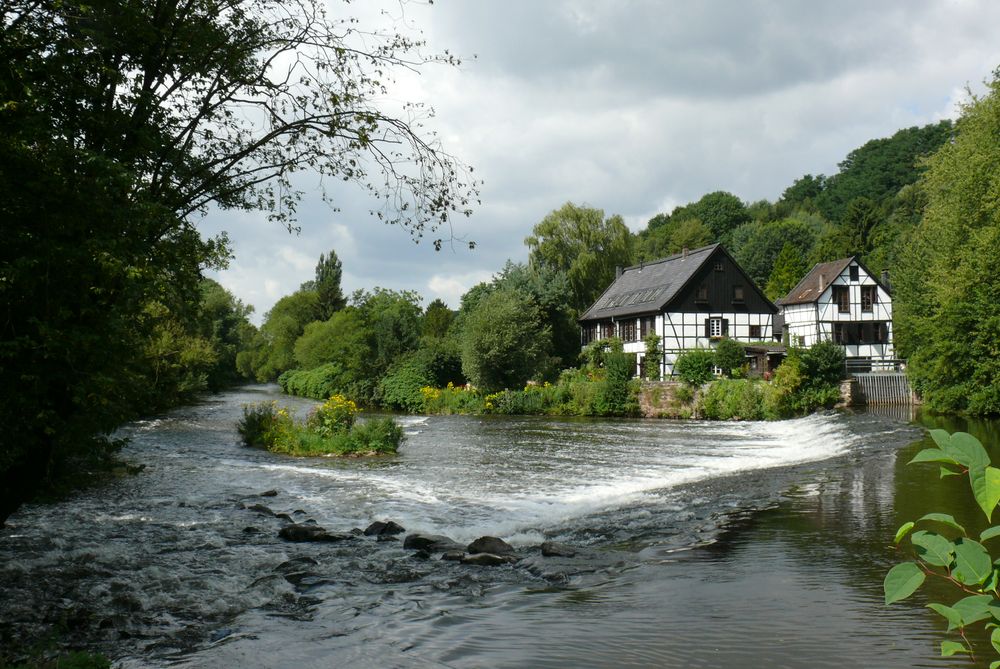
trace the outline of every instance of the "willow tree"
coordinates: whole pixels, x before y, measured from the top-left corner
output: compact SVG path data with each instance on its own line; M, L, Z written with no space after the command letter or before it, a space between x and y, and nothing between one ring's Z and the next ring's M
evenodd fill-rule
M4 383L0 422L7 433L0 454L0 522L71 454L98 452L101 436L143 409L132 400L144 379L135 362L152 327L145 305L153 301L186 305L196 294L202 268L223 265L229 257L226 237L204 241L195 229L195 220L211 207L265 211L274 220L293 230L299 193L292 176L305 169L318 174L324 182L351 181L370 192L373 217L408 230L416 240L429 235L437 246L448 237L452 216L467 214L478 193L468 167L446 152L422 122L432 111L413 103L394 111L379 107L399 73L430 64L457 65L455 57L428 53L425 43L394 31L369 30L342 11L328 14L321 0L122 0L103 2L76 0L11 0L0 4L0 207L4 243L0 249L0 371Z

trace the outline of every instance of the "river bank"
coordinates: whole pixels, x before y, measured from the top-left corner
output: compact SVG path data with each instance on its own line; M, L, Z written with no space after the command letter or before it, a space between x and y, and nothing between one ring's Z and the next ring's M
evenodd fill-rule
M881 603L881 578L897 557L888 546L900 519L919 516L935 473L904 466L922 432L907 424L868 413L819 415L775 424L446 416L401 419L409 437L397 456L367 461L293 459L239 446L233 425L243 403L276 397L273 387L256 387L229 393L127 429L133 440L125 455L148 464L145 472L54 506L29 506L12 517L0 540L0 639L32 639L65 622L67 643L105 652L120 667L324 666L395 667L552 666L962 666L961 661L936 659L939 621L917 601L886 608ZM392 518L411 531L445 534L465 543L485 533L509 540L525 559L514 566L475 567L419 557L398 542L367 540L322 545L289 543L277 537L284 520L250 510L251 500L338 532ZM588 549L576 558L545 558L533 548L547 539ZM305 411L313 403L291 399L294 408Z

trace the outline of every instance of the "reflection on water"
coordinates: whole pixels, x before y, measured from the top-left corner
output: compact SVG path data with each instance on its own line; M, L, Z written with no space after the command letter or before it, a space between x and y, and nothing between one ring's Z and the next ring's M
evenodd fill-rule
M897 526L945 500L935 496L936 474L901 465L911 457L921 431L881 413L832 414L770 424L459 417L402 418L409 439L397 457L368 460L291 459L240 447L232 427L244 402L272 397L270 388L250 388L132 427L128 455L149 465L143 474L56 506L25 508L0 535L0 643L39 635L58 622L67 623L66 641L100 648L124 666L496 667L962 666L936 657L941 625L919 604L882 607L881 578L898 557L888 546ZM463 542L484 534L502 535L517 547L523 559L514 567L478 568L418 557L397 543L360 539L334 544L288 544L276 537L283 522L273 512L341 531L391 517L413 531L443 533ZM584 549L574 558L541 557L536 545L549 538ZM303 410L309 402L281 398Z

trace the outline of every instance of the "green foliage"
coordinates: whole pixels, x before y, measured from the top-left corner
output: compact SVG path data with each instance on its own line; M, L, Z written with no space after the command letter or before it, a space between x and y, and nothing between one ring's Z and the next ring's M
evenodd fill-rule
M282 374L277 381L284 393L321 400L338 393L353 397L358 397L357 384L352 373L344 368L340 363L328 363L309 370L291 370Z
M319 319L321 312L318 292L312 290L300 290L292 294L281 298L264 317L264 321L252 345L254 352L253 367L255 376L258 381L273 381L282 373L296 366L294 352L295 344L304 331L307 325Z
M674 374L678 376L688 385L694 387L700 387L714 378L715 353L708 349L693 349L681 353L677 358L673 367Z
M758 285L764 284L773 272L779 256L784 246L789 245L803 258L808 256L816 240L816 230L806 222L793 218L764 222L752 222L737 229L732 232L728 247L739 264ZM803 276L804 272L796 278L796 282Z
M836 386L845 377L845 353L843 347L831 341L820 341L809 348L801 351L802 372L807 381L806 385L813 388L819 388L825 386Z
M833 407L840 399L839 381L844 373L844 356L842 348L829 342L821 342L808 349L791 348L764 393L764 416L769 419L778 419L807 414L817 409Z
M372 293L358 291L352 298L353 303L360 310L366 326L365 330L371 354L359 363L365 365L367 375L375 380L380 377L399 359L418 348L420 341L422 311L420 305L421 297L413 291L395 291L376 287Z
M335 313L326 321L314 321L306 325L301 336L294 342L294 361L300 369L310 369L330 363L336 363L347 375L344 385L356 381L369 374L368 362L371 356L369 337L364 319L360 311L352 306Z
M809 268L806 264L805 257L800 250L787 241L782 247L774 263L773 269L766 285L765 292L769 299L776 300L788 294L808 272Z
M532 234L524 240L529 249L530 265L541 266L566 273L572 292L571 307L579 313L589 307L614 279L616 266L629 266L633 258L633 238L620 215L615 215L605 219L603 210L567 204L549 214L533 228Z
M517 291L501 289L483 298L465 320L462 338L462 368L467 378L478 388L486 392L522 386L537 373L547 357L551 346L551 330L543 322L540 310L529 297Z
M760 420L765 418L764 395L765 382L746 379L721 379L713 382L701 397L699 411L703 417L712 420Z
M974 650L966 630L972 624L983 623L987 630L992 629L991 644L996 652L1000 653L1000 635L995 631L1000 620L1000 571L984 543L1000 535L1000 526L986 527L975 540L948 513L934 512L900 526L894 538L894 544L903 548L908 537L914 560L895 565L887 574L883 584L885 604L890 604L907 598L920 589L928 575L939 576L951 583L962 597L950 605L934 602L926 605L947 620L949 633L956 629L962 641L942 641L941 656L963 653L973 654ZM988 522L992 522L992 514L1000 500L1000 469L993 467L986 451L976 438L964 432L949 434L942 430L932 430L931 435L937 447L922 450L910 463L942 463L955 475L968 476L971 492ZM1000 665L996 660L989 666Z
M900 264L893 273L895 334L898 354L909 359L908 374L914 388L933 411L1000 414L1000 302L996 298L1000 290L1000 155L1000 73L996 74L985 96L972 98L963 108L953 139L926 161L926 172L920 185L927 202L921 224L903 234L898 255Z
M638 414L638 404L636 400L637 384L632 381L636 364L634 355L622 352L612 352L607 354L604 361L605 371L604 379L600 382L594 402L594 410L598 415L615 416L629 416Z
M662 350L660 346L661 337L653 332L650 332L644 339L643 377L647 380L655 381L659 380L661 372Z
M746 361L746 358L743 346L738 342L727 337L720 340L716 345L715 352L714 365L722 370L722 373L728 377L732 377L734 370L740 370Z
M342 397L334 397L311 413L305 425L295 422L287 409L272 402L245 406L237 428L245 445L265 448L272 452L296 456L317 456L328 455L351 456L389 454L395 453L404 439L403 430L390 418L371 418L359 423L354 422L358 410L354 404Z
M455 313L440 299L435 299L428 306L423 317L422 324L422 335L424 338L439 339L446 337L455 318Z
M411 355L398 363L380 380L378 394L380 405L387 409L400 410L415 413L422 411L424 406L424 399L421 389L425 387L434 387L438 385L435 381L424 360L416 355Z
M689 211L693 218L697 218L711 230L714 240L719 241L726 239L728 234L740 226L750 222L750 216L745 205L739 198L732 194L724 191L717 191L705 195L697 202L689 206Z
M328 256L321 254L315 270L315 278L313 287L319 297L319 319L329 319L333 314L346 306L346 300L341 287L342 273L342 265L335 251L331 250Z

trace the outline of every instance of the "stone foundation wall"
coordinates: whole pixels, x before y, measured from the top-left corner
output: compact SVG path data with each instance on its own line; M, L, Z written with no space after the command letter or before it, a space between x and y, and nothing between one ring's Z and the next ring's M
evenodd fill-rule
M650 418L694 418L694 400L695 392L678 381L643 381L639 394L639 403L642 416Z

